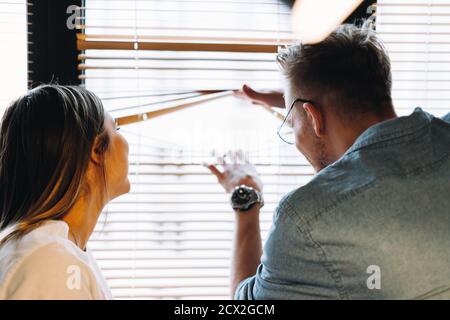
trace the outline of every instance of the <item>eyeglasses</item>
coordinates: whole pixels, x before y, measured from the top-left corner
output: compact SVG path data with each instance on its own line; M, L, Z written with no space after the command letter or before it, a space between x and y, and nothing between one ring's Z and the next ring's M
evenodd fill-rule
M281 140L282 140L286 143L292 145L295 143L295 138L293 130L293 123L291 114L293 108L297 102L310 103L314 103L310 100L303 99L301 98L296 98L292 103L282 123L277 132L277 133Z

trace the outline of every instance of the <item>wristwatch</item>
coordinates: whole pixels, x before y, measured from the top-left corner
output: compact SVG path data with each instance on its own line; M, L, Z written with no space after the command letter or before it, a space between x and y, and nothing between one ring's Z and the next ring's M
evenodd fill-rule
M251 209L256 203L260 203L261 207L265 206L263 198L262 193L258 191L251 187L244 185L240 185L235 188L231 196L230 202L233 209L241 211L247 211Z

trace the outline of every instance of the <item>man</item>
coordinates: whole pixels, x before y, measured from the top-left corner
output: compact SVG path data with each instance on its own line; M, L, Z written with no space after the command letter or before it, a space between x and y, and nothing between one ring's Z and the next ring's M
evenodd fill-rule
M259 224L259 212L262 205L262 183L250 164L225 163L223 172L211 164L209 168L228 192L233 192L232 201L236 219L236 226L231 279L232 294L238 299L377 299L450 298L450 113L442 119L436 118L418 108L408 117L397 117L391 99L391 74L389 57L373 31L344 24L322 42L312 45L293 46L279 55L278 59L286 79L284 98L288 113L286 123L292 125L297 149L307 158L317 173L309 183L287 194L280 202L275 212L273 224L262 254ZM254 102L277 106L283 106L281 93L259 93L244 85L242 94Z

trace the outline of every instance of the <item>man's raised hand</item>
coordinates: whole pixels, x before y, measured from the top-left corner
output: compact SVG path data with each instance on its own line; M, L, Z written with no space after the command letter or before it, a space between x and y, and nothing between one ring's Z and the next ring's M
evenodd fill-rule
M270 107L285 108L285 103L282 92L274 90L272 91L258 91L253 89L247 85L244 85L241 90L234 91L234 96L251 101L254 104L258 104L268 106Z

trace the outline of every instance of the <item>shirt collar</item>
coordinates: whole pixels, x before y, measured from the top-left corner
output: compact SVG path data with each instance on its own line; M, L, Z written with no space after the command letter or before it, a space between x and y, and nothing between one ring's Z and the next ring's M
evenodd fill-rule
M433 117L432 115L423 111L420 107L416 107L413 113L408 116L404 116L388 120L375 124L364 131L355 141L353 145L349 148L345 154L347 154L376 143L407 135L416 131L430 123Z

